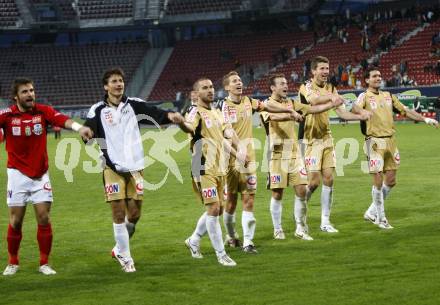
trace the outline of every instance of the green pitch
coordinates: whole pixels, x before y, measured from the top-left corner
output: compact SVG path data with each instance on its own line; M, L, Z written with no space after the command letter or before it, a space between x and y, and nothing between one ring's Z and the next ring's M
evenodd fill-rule
M283 204L283 226L287 236L286 241L273 241L269 209L270 194L265 188L266 174L259 172L258 191L256 202L257 229L255 242L260 253L254 256L245 254L237 249L227 249L229 254L239 265L233 269L219 266L207 236L202 243L202 252L206 258L199 260L192 259L183 242L193 231L196 221L203 211L192 192L189 174L189 154L186 148L177 153L171 152L183 176L183 185L171 172L164 186L156 191L146 191L142 217L132 240L132 254L135 260L137 273L124 275L116 261L111 260L110 251L114 244L110 209L104 201L101 174L85 174L80 165L73 173L74 183L67 183L62 172L54 166L56 143L51 134L49 142L50 173L55 197L52 213L54 240L51 262L58 274L49 278L38 273L38 247L36 241L36 226L31 205L25 219L22 244L20 252L21 268L14 277L0 277L0 304L161 304L272 304L324 305L391 304L439 304L440 258L440 156L440 132L423 124L406 124L398 126L397 136L402 162L398 175L398 183L386 203L387 215L395 230L382 231L361 217L370 203L371 178L360 171L360 162L365 159L361 153L355 163L344 168L345 176L336 178L332 220L341 233L330 235L319 232L320 210L319 201L320 191L313 195L309 211L309 224L314 241L308 242L293 238L292 206L293 196L291 189L285 193ZM0 197L2 201L0 208L0 260L2 271L7 262L6 237L7 222L5 161L6 154L2 146L0 156ZM361 141L359 125L333 126L335 138L353 137ZM158 183L166 173L166 166L156 161L146 171L146 181ZM89 159L82 145L80 163ZM255 134L264 143L263 130L257 128ZM237 227L241 236L241 213L237 214ZM187 136L179 132L175 139L182 142ZM146 153L153 141L146 141ZM63 138L76 136L65 132Z

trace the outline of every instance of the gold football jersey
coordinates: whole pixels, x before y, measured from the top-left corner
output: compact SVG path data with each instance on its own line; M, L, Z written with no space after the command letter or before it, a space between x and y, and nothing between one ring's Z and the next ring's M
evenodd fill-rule
M361 129L363 134L369 137L391 137L395 132L393 115L393 111L405 115L406 113L406 107L393 95L385 91L380 91L377 93L368 90L360 94L355 104L356 105L361 108L369 111L373 113L373 116L367 121L361 121Z

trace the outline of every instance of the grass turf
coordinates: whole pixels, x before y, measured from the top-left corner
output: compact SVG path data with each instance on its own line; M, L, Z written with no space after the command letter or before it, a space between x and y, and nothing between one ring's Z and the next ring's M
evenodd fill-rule
M203 210L191 190L189 172L189 154L187 148L171 153L178 164L184 180L182 185L171 173L164 186L156 191L146 191L144 198L143 214L131 243L137 270L135 274L124 274L117 263L110 258L110 250L114 244L110 209L104 201L101 174L85 174L79 166L73 173L74 183L67 183L62 172L54 164L57 142L50 135L49 144L50 172L55 198L51 215L54 234L54 240L51 263L59 274L48 278L38 273L38 246L36 242L36 227L32 207L28 206L20 252L20 271L13 277L0 276L0 304L260 304L348 305L367 304L438 304L440 299L438 284L440 279L439 198L440 143L439 131L424 125L403 124L397 126L397 139L402 161L398 174L397 185L386 202L387 215L395 230L382 231L361 218L370 201L371 178L360 171L360 163L364 158L361 151L355 163L344 167L345 176L336 177L332 221L341 232L334 235L319 232L320 211L318 191L312 198L309 210L309 223L314 241L306 242L294 238L292 216L293 193L290 189L284 195L283 226L287 235L284 241L273 241L269 206L270 194L265 188L266 173L258 172L258 192L256 198L256 212L257 226L255 242L260 253L256 255L245 254L237 249L226 249L239 265L234 268L225 268L218 264L207 237L202 241L203 260L193 260L183 244L184 239L192 233L196 222ZM6 231L7 225L7 207L5 201L0 207L1 258L5 267L7 263ZM336 141L346 137L355 138L362 143L358 125L332 126ZM145 170L146 181L159 182L167 170L164 165L156 162ZM6 198L6 169L0 170L0 198ZM255 136L264 143L263 129L255 129ZM2 148L0 164L6 164L6 154ZM81 146L81 161L90 159ZM240 211L237 216L237 228L241 234ZM187 136L178 132L176 139L183 141ZM153 141L145 141L147 153ZM63 133L63 137L76 137L70 133ZM262 150L258 152L261 161Z

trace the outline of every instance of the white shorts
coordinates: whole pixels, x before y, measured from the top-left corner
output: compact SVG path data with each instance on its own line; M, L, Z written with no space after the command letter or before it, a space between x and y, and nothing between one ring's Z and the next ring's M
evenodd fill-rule
M7 203L9 207L16 206L25 206L27 202L32 202L33 204L45 202L53 202L53 196L49 176L47 172L40 178L33 179L21 173L20 170L8 168L7 171L8 178L7 191Z

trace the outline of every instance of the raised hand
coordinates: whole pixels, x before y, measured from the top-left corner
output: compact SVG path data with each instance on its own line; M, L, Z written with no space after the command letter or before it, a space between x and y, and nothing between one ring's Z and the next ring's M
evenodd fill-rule
M93 138L93 132L90 128L86 126L82 126L78 131L83 140L86 142Z

